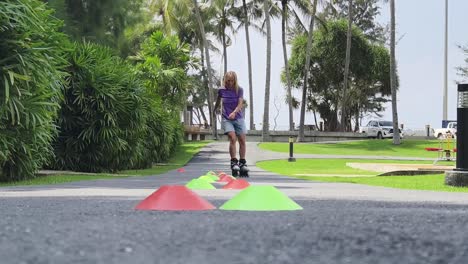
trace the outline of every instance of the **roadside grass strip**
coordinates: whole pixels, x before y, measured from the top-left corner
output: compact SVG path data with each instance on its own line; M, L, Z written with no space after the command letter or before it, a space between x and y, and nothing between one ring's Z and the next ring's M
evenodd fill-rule
M196 142L186 142L179 146L172 158L167 161L167 163L161 164L154 164L151 168L138 170L129 170L121 171L115 174L107 173L88 173L58 174L42 175L38 174L36 178L21 181L11 182L0 182L0 186L13 186L36 185L50 185L89 180L112 179L133 176L142 176L157 175L165 173L169 171L177 169L183 166L202 148L212 141L198 141Z
M6 183L2 182L1 181L0 186L18 186L39 185L50 185L66 183L71 182L91 180L102 179L114 179L117 177L111 174L57 174L51 175L39 176L33 179ZM123 176L116 176L121 177ZM129 176L124 176L127 177Z
M437 158L437 154L426 150L425 148L436 148L440 147L440 144L447 144L443 141L435 140L415 140L403 139L401 145L393 145L391 139L377 140L374 139L370 140L363 140L342 142L324 143L294 143L294 154L310 154L333 155L361 155L384 156L412 157L429 158ZM260 143L259 146L262 149L278 152L289 153L289 143L271 142L273 143ZM452 141L452 146L456 147L456 142Z
M346 163L354 162L369 163L380 163L384 164L389 163L414 164L431 164L431 161L372 160L354 159L297 159L296 163L285 160L265 161L259 162L255 165L262 169L283 175L300 179L325 182L333 182L352 183L403 189L455 192L468 192L468 187L459 187L447 186L444 184L445 178L445 174L434 174L407 176L376 176L380 173L356 169L346 166ZM316 176L304 176L306 175L318 175ZM362 174L362 177L357 176Z

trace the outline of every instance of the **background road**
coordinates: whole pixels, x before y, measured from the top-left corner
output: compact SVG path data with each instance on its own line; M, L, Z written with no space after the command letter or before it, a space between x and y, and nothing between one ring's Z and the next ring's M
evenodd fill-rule
M7 263L249 263L465 263L468 256L468 194L401 190L352 184L324 183L296 180L263 171L251 165L251 184L267 184L276 186L303 207L302 211L264 212L227 211L220 210L191 212L135 211L133 207L163 184L183 184L209 170L228 170L227 142L216 142L207 146L185 166L186 173L173 171L157 176L78 182L60 185L0 188L0 263ZM257 148L255 143L248 142L248 162L253 165L257 160L287 158L287 154L266 152ZM218 207L239 191L218 190L196 191Z

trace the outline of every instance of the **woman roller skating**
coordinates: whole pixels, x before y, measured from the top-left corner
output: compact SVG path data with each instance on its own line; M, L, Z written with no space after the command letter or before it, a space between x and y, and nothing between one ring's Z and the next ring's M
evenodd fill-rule
M236 72L231 71L226 73L223 79L223 86L218 91L218 95L214 109L217 114L220 103L222 102L222 127L229 140L229 151L231 159L231 168L233 176L248 177L249 170L247 166L245 158L246 150L246 134L247 130L243 116L243 89L238 85ZM237 159L236 146L237 140L239 143L239 160Z

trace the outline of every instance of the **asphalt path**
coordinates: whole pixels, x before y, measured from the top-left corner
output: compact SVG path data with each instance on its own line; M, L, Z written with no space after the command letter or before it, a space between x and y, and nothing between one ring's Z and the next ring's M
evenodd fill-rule
M149 211L134 211L135 205L163 185L183 184L209 170L228 170L227 142L217 142L209 145L184 166L186 172L171 171L160 176L136 177L79 182L49 186L0 187L0 263L9 263L232 263L467 263L468 253L468 194L421 191L409 191L353 184L325 183L298 180L266 172L252 165L257 161L287 158L287 154L275 153L260 150L255 143L249 142L248 154L251 171L250 184L273 185L293 199L305 209L297 211L260 212L214 210L193 212ZM197 192L218 207L239 192L217 189ZM311 156L297 154L297 158Z

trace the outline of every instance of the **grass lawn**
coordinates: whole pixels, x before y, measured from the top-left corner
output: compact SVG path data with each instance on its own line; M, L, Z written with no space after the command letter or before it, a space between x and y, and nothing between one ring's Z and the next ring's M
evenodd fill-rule
M453 187L444 185L445 175L443 174L411 176L375 176L379 173L355 169L346 166L347 162L391 163L416 164L431 164L431 161L406 161L384 160L343 159L297 159L296 163L285 160L267 161L259 162L255 165L260 168L280 174L296 178L310 180L326 182L332 182L355 183L375 186L379 186L404 189L423 190L458 192L468 192L468 187ZM326 174L330 176L301 176L297 174L317 174L315 175ZM363 175L363 177L344 177L347 175Z
M296 178L326 182L334 182L353 183L369 185L403 189L436 191L451 192L468 192L468 187L455 187L444 185L445 175L443 174L437 174L435 175L404 176L385 176L354 178L332 177L308 177L300 176Z
M154 165L152 168L140 170L129 170L120 172L117 174L102 173L92 174L65 174L53 175L39 176L33 179L21 181L4 183L0 182L0 186L11 186L34 185L47 185L56 184L86 180L107 179L114 179L117 177L140 176L161 174L166 172L183 166L203 147L211 141L198 141L196 142L188 142L184 143L179 147L174 155L167 163Z
M294 154L314 154L337 155L362 155L385 156L413 157L430 158L437 158L437 152L430 152L425 150L426 147L439 147L439 140L415 140L403 139L401 145L393 145L391 139L379 140L364 140L344 142L334 143L321 143L317 144L311 143L294 143ZM260 148L277 152L289 153L289 143L281 143L276 142L272 143L263 143L259 144ZM456 143L452 142L451 147L452 149L456 147ZM444 142L444 147L446 147L446 142Z

